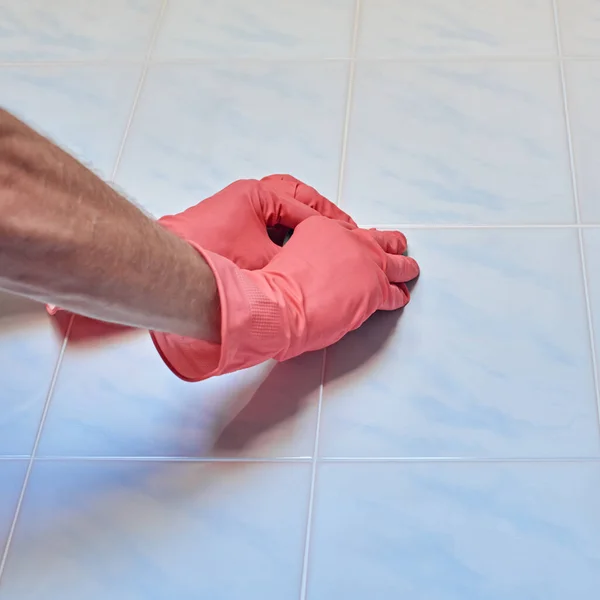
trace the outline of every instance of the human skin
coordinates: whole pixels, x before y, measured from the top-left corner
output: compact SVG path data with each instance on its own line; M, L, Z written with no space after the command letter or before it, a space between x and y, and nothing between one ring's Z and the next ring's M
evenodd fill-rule
M74 158L5 110L0 110L0 288L21 295L104 321L177 334L215 342L220 340L220 302L213 273L199 253L187 243L158 224Z

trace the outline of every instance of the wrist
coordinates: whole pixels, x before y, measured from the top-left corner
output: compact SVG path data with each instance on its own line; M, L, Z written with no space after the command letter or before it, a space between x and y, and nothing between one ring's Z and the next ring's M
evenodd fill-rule
M239 268L230 260L211 252L203 251L203 256L215 275L221 306L221 330L222 352L220 369L235 370L256 364L271 358L275 358L286 351L289 345L292 327L291 328L285 288L277 278L263 270L251 271Z
M241 269L231 261L217 254L194 245L214 274L220 301L221 313L221 343L217 345L204 341L164 333L152 332L152 338L163 359L175 374L186 381L196 381L253 366L272 358L279 359L287 357L299 319L294 316L300 305L292 288L282 276L265 271L252 271Z

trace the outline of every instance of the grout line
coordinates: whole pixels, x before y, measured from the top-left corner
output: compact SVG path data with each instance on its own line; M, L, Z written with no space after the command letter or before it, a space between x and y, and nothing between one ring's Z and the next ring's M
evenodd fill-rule
M315 440L313 450L312 465L306 525L306 531L302 569L300 600L305 600L307 595L309 554L310 556L314 505L314 500L315 496L318 459L323 396L324 391L327 349L324 349L321 376L315 432Z
M312 457L286 457L266 458L256 457L252 458L240 457L216 457L160 456L73 456L50 455L36 458L36 462L144 462L169 463L173 462L196 463L255 463L259 464L268 463L288 463L301 464L312 463Z
M96 60L92 59L88 60L59 60L37 61L0 61L0 68L39 68L46 67L50 68L57 67L83 67L110 66L139 65L143 64L143 59L131 59L123 58L121 59L100 59Z
M66 349L73 324L74 318L71 316L59 353L46 396L43 409L25 475L9 531L4 550L0 558L0 584L18 521L34 463L37 450L39 445L51 402L51 400L58 376L63 357Z
M324 457L318 460L320 464L332 463L342 463L346 464L365 463L465 463L554 463L572 462L600 463L600 457L491 457L440 457L433 456L429 457Z
M387 63L410 64L467 63L479 64L487 62L500 63L522 62L537 63L542 63L555 62L561 59L556 55L542 55L538 56L516 55L455 55L447 54L445 55L428 55L418 56L414 55L396 56L386 55L357 57L353 60L360 63ZM600 61L600 56L596 58Z
M448 63L457 62L471 63L494 62L547 62L570 61L600 61L600 56L586 55L561 56L553 55L538 56L516 55L491 55L487 56L451 55L430 55L428 56L381 56L367 57L331 56L303 56L299 57L287 56L256 57L248 56L180 58L169 59L153 58L78 59L25 61L0 61L0 68L20 68L98 66L146 65L170 65L174 66L195 65L202 65L212 63L252 62L256 63L339 62L349 62L353 61L361 63L378 62L390 62L410 64Z
M315 441L313 451L313 456L307 514L300 594L300 600L306 600L308 591L308 581L309 561L311 546L314 508L319 450L320 431L327 359L327 349L324 349L315 433ZM338 177L338 186L336 196L336 205L341 205L347 158L347 151L353 100L353 95L356 65L356 57L361 11L361 0L355 0L350 55L346 102L342 135L342 144Z
M216 457L158 456L65 456L59 455L35 456L35 462L121 462L168 463L244 463L267 464L274 463L278 464L349 463L376 463L399 462L421 463L436 462L469 463L499 463L526 462L536 463L555 462L600 462L600 456L561 456L539 457L532 456L512 457L501 456L497 457L441 456L391 456L359 457L330 456L318 457L318 447L315 436L315 447L316 451L312 457L276 457L272 458L250 457ZM1 456L0 460L5 462L31 460L31 456L23 455L16 456ZM320 407L317 412L317 422L320 428L321 414Z
M342 145L338 178L338 186L336 200L336 205L341 206L342 197L347 159L347 151L354 92L354 84L356 68L356 55L360 22L361 4L361 0L356 0L355 5L353 28L350 55L347 96L342 137Z
M122 158L126 144L135 115L150 66L151 59L161 26L169 1L170 0L162 0L161 6L154 25L151 37L145 57L141 73L130 112L119 147L110 179L114 183Z
M74 315L70 320L52 376L43 411L25 476L4 550L0 559L0 583L2 577L20 513L40 441L56 383L69 339L74 320ZM125 145L148 69L148 64L154 48L164 13L169 0L163 0L154 25L144 64L126 127L120 143L111 178L114 181L122 156Z
M594 325L587 273L587 267L583 231L581 227L581 213L579 193L576 171L575 155L569 109L568 94L564 63L561 59L559 65L563 102L565 125L567 138L572 186L576 219L578 226L578 236L582 278L585 300L591 358L592 363L598 425L600 434L600 386L598 368L598 362L596 354ZM558 0L552 0L558 55L562 59L562 42L559 17Z
M583 223L561 224L428 224L406 223L395 223L393 224L388 223L384 224L370 224L360 225L364 228L375 228L383 230L400 229L430 229L434 230L457 229L506 229L510 230L515 229L577 229L600 228L600 223L593 223L587 224Z
M300 464L355 463L429 463L434 462L463 463L550 463L573 462L600 463L600 456L560 456L538 457L533 456L513 457L502 456L498 457L440 456L391 456L359 457L330 456L318 457L318 447L315 443L317 460L313 457L278 457L272 458L250 457L219 457L147 456L63 456L59 455L35 456L34 463L51 462L99 462L182 463L229 463L252 464ZM11 462L22 462L26 460L31 460L31 456L6 456L0 457L0 461ZM320 427L321 415L321 410L317 411L317 422Z

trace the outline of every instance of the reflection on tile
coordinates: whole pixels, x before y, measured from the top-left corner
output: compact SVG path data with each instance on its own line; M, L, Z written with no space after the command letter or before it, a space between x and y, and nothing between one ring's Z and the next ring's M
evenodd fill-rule
M419 64L366 62L358 66L355 84L355 98L349 142L344 204L360 221L371 224L419 222L432 223L564 223L573 221L573 205L560 85L556 65L543 63L470 63Z
M600 62L572 61L566 63L566 77L568 88L570 114L577 179L582 221L590 223L600 223L600 174L598 170L598 156L600 152L600 116L597 111L600 100Z
M13 519L18 500L22 487L27 467L27 461L0 460L0 557L2 556Z
M582 55L600 56L600 3L596 0L558 0L559 16L563 54L567 56Z
M182 456L307 457L313 454L317 407L322 368L322 353L315 353L278 365L271 363L238 373L193 384L180 381L163 365L146 332L135 332L125 338L91 348L69 347L57 383L38 453L42 456Z
M107 178L111 173L132 104L140 68L135 66L127 67L86 66L82 67L0 67L0 105L28 122Z
M586 257L588 282L594 327L596 355L600 357L600 228L584 230L584 245Z
M600 467L596 463L494 464L371 464L323 465L318 473L308 600L325 600L330 598L394 600L401 598L448 600L471 598L528 600L532 599L561 600L568 598L591 600L596 597L600 581Z
M0 589L0 600L43 598L47 600L105 600L112 597L121 600L191 598L238 599L249 595L270 600L298 597L299 593L310 473L310 465L129 463L38 463L34 469ZM35 577L30 576L35 565Z
M445 0L421 0L417 2L410 0L366 0L362 10L361 33L359 43L359 57L392 57L465 55L470 56L550 56L556 54L555 29L551 0L454 0L450 3Z
M349 55L354 13L354 0L305 0L301 2L280 2L276 0L256 0L251 3L241 0L171 0L157 44L155 57L162 59L215 57L316 58L345 57Z
M44 308L40 305L14 298L0 292L0 455L27 455L31 452L45 402L51 378L59 352L61 341L50 327Z
M0 61L27 61L105 59L121 58L142 59L146 53L154 23L162 0L105 0L101 3L72 0L28 0L24 2L16 2L9 0L0 0Z
M210 64L190 66L161 66L151 69L117 179L120 184L151 212L157 215L183 210L238 179L259 178L272 172L288 172L318 188L321 193L333 196L337 187L347 74L347 65L335 62L309 63L290 63Z
M381 316L328 351L321 428L320 453L324 456L455 456L476 457L599 456L600 443L576 230L539 229L485 230L411 230L408 237L412 255L419 260L422 275L414 290L412 301L402 315Z

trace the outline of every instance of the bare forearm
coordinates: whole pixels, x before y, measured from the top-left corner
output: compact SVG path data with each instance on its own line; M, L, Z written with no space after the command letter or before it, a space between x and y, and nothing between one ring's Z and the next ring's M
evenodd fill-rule
M200 255L189 245L161 227L73 158L5 111L0 110L0 288L99 319L215 341L219 339L219 304L214 276Z

